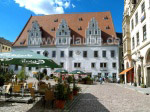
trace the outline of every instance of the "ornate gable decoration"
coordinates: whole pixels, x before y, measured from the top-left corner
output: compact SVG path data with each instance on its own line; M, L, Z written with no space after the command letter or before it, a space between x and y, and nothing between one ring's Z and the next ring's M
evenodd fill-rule
M92 18L89 23L88 27L86 31L86 37L87 45L101 45L101 40L102 42L101 37L101 31L99 27L98 26L98 22L94 19L96 18Z
M92 18L89 23L88 27L86 31L86 36L95 36L93 35L97 36L101 36L101 31L98 26L98 22L94 19L96 18Z
M70 36L70 31L67 23L63 18L61 22L59 25L58 29L56 33L56 37L70 37L71 35Z
M32 27L29 31L28 29L28 45L31 46L33 45L40 46L42 37L42 33L40 29L40 27L37 21L33 21L32 23Z

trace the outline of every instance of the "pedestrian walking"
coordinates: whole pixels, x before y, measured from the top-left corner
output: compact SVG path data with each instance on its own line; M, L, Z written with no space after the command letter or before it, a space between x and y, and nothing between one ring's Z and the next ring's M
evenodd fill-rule
M103 81L102 77L101 76L99 80L100 82L101 85Z

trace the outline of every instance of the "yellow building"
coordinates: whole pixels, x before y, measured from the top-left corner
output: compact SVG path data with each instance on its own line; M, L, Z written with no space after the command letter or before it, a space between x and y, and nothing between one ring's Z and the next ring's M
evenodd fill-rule
M0 38L0 52L11 52L11 48L12 44L11 42L1 37Z

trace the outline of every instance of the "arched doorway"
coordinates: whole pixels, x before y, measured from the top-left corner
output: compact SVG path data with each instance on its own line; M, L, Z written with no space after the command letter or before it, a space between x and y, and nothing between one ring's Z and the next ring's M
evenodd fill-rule
M47 74L47 69L44 69L43 72L46 76Z
M148 50L146 59L147 71L147 80L146 83L147 81L147 86L150 87L150 48L149 51Z
M43 54L45 57L48 57L49 54L48 51L44 51Z
M138 66L137 73L138 76L137 77L139 87L141 84L141 66Z

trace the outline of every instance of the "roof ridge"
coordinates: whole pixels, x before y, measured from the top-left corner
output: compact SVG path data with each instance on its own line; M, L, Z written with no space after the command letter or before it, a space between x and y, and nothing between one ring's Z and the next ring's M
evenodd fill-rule
M43 15L36 15L32 17L43 16L48 16L61 15L66 15L71 14L69 15L74 14L85 14L98 13L103 13L110 12L108 13L112 12L108 10L109 11L96 12L69 12L62 14L55 14Z

